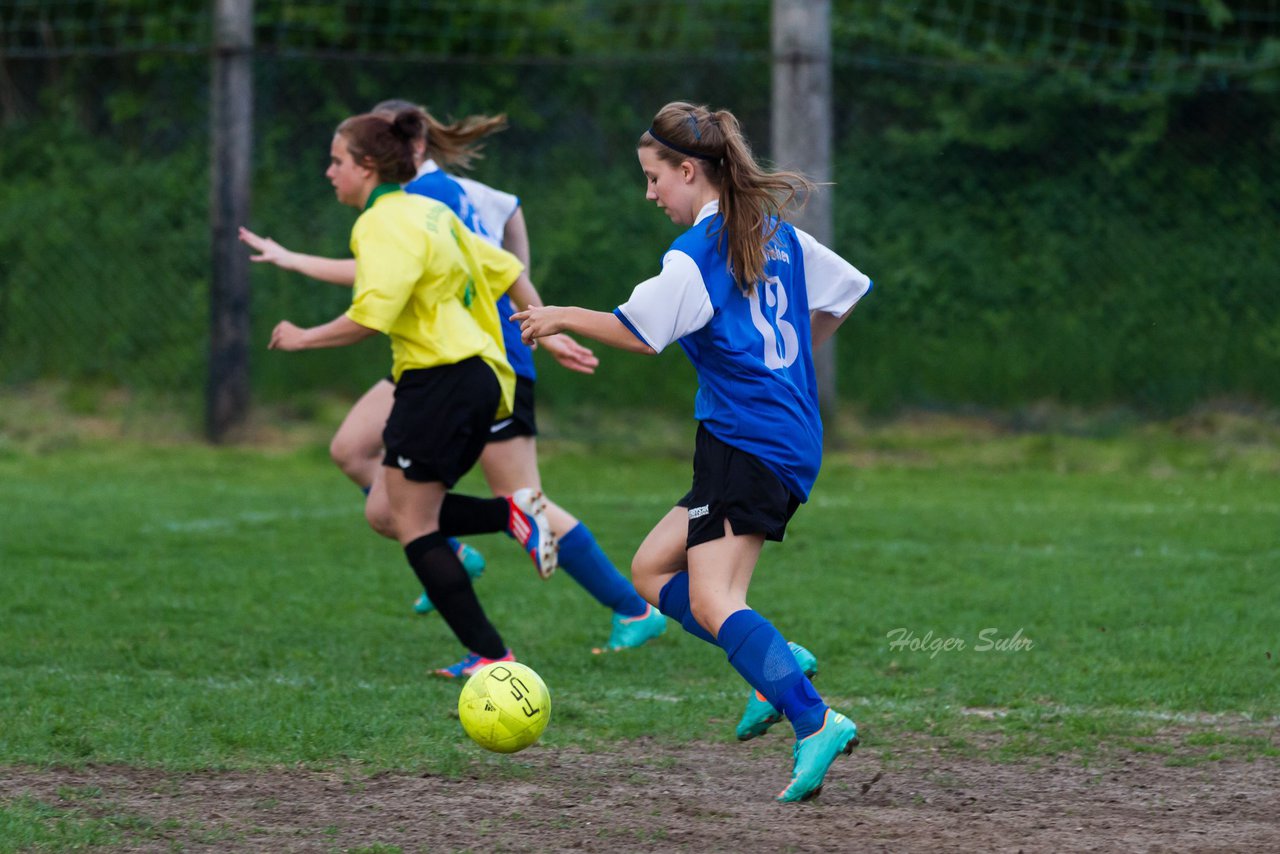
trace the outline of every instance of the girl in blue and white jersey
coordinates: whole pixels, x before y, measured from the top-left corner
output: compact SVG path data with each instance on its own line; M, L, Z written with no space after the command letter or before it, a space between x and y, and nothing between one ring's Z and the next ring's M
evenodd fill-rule
M871 287L869 277L780 217L799 191L812 191L813 184L797 173L767 171L757 164L733 114L675 101L661 109L638 141L638 158L647 183L647 195L677 224L689 227L665 253L660 274L636 286L629 299L611 313L574 307L534 306L515 314L527 342L567 331L633 352L654 354L677 342L694 365L699 383L694 412L698 422L692 488L654 527L633 557L633 580L640 593L693 635L719 646L754 691L737 734L743 739L760 735L785 715L797 735L792 778L778 800L801 801L817 796L831 763L858 743L856 724L824 703L806 674L817 667L809 652L786 641L769 621L746 605L749 584L765 540L781 541L789 519L809 495L821 464L822 438L812 348L829 338Z

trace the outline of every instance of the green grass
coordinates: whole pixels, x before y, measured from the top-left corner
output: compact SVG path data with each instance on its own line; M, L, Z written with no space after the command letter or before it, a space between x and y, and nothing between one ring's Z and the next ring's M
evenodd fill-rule
M59 850L83 848L93 846L117 844L121 838L119 830L109 822L86 816L75 810L55 806L27 797L0 803L0 854L29 850L39 846Z
M794 519L785 544L767 546L752 588L752 602L786 634L820 655L819 691L860 720L870 742L889 750L902 733L929 733L958 751L987 750L1008 760L1108 747L1141 749L1149 735L1174 722L1191 727L1184 746L1207 756L1276 757L1274 738L1204 735L1197 720L1270 720L1280 713L1280 601L1272 592L1280 567L1280 452L1270 427L1258 435L1132 427L1091 438L902 424L840 432L811 502ZM478 764L496 774L526 774L518 758L485 755L463 737L456 716L457 684L426 678L428 669L462 653L440 618L412 614L415 583L398 547L364 528L358 493L328 462L322 441L258 449L84 438L51 443L26 437L0 444L0 765L118 763L174 769L255 768L294 763L362 772L397 769L456 773ZM542 584L510 540L494 536L475 540L491 564L478 586L486 609L518 655L541 673L553 692L553 718L542 744L609 751L618 738L730 740L745 690L718 652L673 628L649 649L600 658L587 651L606 637L608 616L562 573ZM688 484L686 424L643 433L678 436L677 447L646 445L598 425L571 440L544 440L543 478L556 500L585 519L619 566ZM110 835L114 826L78 821L75 812L23 800L3 805L0 820L59 834ZM906 635L951 643L951 650L895 648L890 640ZM1023 641L1017 650L979 649L987 638Z

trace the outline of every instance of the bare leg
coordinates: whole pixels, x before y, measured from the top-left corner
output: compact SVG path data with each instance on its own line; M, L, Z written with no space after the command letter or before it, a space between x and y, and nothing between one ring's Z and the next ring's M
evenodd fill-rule
M441 482L417 482L406 479L400 470L383 467L383 476L381 480L389 508L390 530L386 533L403 545L438 530L440 508L447 491Z
M361 488L370 488L378 476L383 456L382 433L394 402L395 385L383 378L370 388L351 408L331 441L330 456L342 471Z
M391 470L386 467L379 465L375 477L372 482L365 504L365 517L371 528L379 534L390 539L397 539L396 530L386 486L385 473ZM403 476L397 469L396 474L400 474L403 480Z
M688 530L687 509L674 506L653 528L639 547L632 561L632 581L640 595L652 604L658 605L661 590L676 574L688 569L686 543Z
M735 535L726 519L724 537L700 544L687 551L690 576L690 604L695 620L714 636L718 636L721 626L731 614L748 608L746 598L749 585L764 542L764 534Z

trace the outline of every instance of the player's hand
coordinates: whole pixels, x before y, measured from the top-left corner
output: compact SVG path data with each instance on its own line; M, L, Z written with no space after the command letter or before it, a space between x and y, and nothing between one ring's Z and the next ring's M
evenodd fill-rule
M566 334L558 333L537 339L536 343L547 351L562 366L570 370L586 374L593 374L599 362L593 351Z
M541 306L527 308L510 316L511 320L520 322L522 340L527 344L532 345L536 339L542 338L563 332L565 328L565 319L566 309L556 306Z
M263 263L270 263L285 269L292 269L292 259L293 253L286 249L275 241L268 237L262 237L243 227L239 227L238 238L258 254L249 256L252 262Z
M277 324L272 332L269 344L269 349L288 351L294 351L305 349L305 330L289 321L285 320Z

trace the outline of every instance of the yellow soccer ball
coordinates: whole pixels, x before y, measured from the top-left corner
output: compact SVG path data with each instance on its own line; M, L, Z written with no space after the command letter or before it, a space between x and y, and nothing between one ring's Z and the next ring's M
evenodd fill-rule
M476 743L488 750L500 753L515 753L535 743L549 723L551 708L550 693L540 676L528 666L514 662L496 662L483 667L469 678L459 697L458 712L463 728Z

